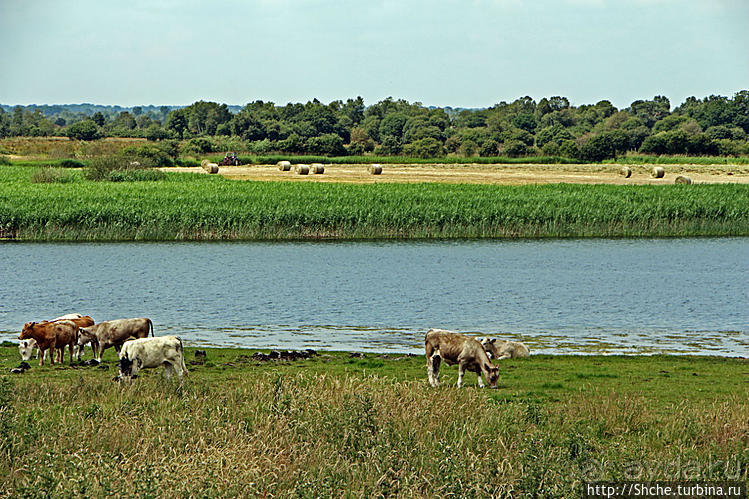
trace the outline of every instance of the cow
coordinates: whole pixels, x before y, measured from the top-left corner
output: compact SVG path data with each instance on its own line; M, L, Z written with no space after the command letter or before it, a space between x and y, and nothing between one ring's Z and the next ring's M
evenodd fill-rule
M57 348L58 359L61 364L65 346L69 346L70 354L70 362L72 365L73 357L73 348L76 343L78 335L78 326L72 321L63 320L51 322L46 321L38 322L27 322L24 326L19 336L19 340L24 340L33 338L36 342L40 352L40 366L43 366L44 356L46 350L51 349L53 353ZM50 357L50 363L54 366L54 356L51 352Z
M132 380L141 369L158 367L163 364L165 376L169 379L175 370L182 383L182 377L188 374L184 359L182 340L176 336L161 336L157 337L130 340L124 343L119 354L119 380Z
M32 359L34 349L37 349L37 358L40 358L38 347L36 341L32 338L20 340L18 347L19 348L19 352L22 358L22 361L28 361Z
M98 362L102 362L102 355L104 350L113 346L119 354L121 345L127 340L131 338L144 338L148 337L149 331L153 337L153 325L151 320L147 318L132 318L128 319L119 319L101 322L91 326L79 328L78 346L91 342L95 357Z
M21 340L19 344L19 352L22 358L22 361L28 361L32 358L34 349L37 349L36 358L40 358L40 353L38 349L36 341L32 338ZM42 322L52 322L60 320L75 319L79 319L83 317L81 314L71 313L46 321L39 321ZM78 355L78 360L80 360L82 351L79 348ZM87 324L75 323L80 327L82 325L89 325ZM93 319L90 323L93 324Z
M498 375L498 368L491 363L482 345L474 338L450 331L439 329L430 329L425 335L425 350L427 362L427 372L430 385L434 387L439 386L439 370L442 359L449 365L458 364L459 372L457 387L461 388L464 372L468 370L477 373L479 386L483 388L482 374L491 388L497 388Z
M82 316L79 314L68 314L71 315L76 315L79 317L74 317L67 319L75 323L79 328L79 334L80 332L80 328L85 327L93 326L95 323L93 319L89 316ZM76 346L76 356L78 361L81 361L85 343L81 344L79 336ZM60 320L60 318L52 320L55 321Z
M511 358L525 358L529 357L529 350L527 346L520 342L492 339L485 337L480 340L480 341L490 358L500 360Z

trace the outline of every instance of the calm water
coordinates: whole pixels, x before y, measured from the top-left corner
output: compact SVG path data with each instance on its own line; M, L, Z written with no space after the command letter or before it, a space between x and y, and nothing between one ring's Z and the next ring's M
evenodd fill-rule
M423 352L423 336L429 326L524 340L534 353L637 353L670 352L749 356L749 238L721 239L385 242L261 243L113 243L94 244L0 243L0 332L0 339L14 339L25 321L45 319L71 312L88 314L98 321L124 317L148 316L154 321L156 335L179 334L189 344L291 349L305 348L389 352Z

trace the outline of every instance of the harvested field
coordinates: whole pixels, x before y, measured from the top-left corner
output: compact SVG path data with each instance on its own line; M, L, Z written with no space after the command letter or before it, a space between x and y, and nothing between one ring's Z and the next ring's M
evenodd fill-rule
M583 184L613 184L617 185L672 184L678 175L688 175L694 183L749 183L749 165L665 165L665 177L656 179L651 176L652 165L627 165L633 170L630 179L620 175L621 164L541 165L534 164L500 165L462 164L458 165L438 164L421 165L413 164L384 165L382 175L369 175L368 165L360 164L343 165L326 164L324 176L292 176L279 171L275 165L246 165L222 168L220 174L228 178L237 180L327 182L362 183L413 183L426 182L513 185L566 183ZM202 172L200 167L167 168L170 171Z

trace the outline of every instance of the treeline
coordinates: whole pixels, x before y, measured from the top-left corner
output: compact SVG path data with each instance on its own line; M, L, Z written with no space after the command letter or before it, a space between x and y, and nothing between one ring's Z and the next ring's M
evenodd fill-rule
M240 109L215 102L198 101L184 108L150 107L106 113L99 110L83 119L68 119L46 115L40 106L31 109L18 106L9 111L0 108L0 137L61 135L80 140L92 140L103 137L142 137L155 141L170 139L182 139L185 152L207 153L230 148L257 154L284 153L336 156L373 154L433 158L449 155L470 157L523 156L531 155L562 156L596 162L634 151L649 154L671 154L739 156L749 154L749 91L743 89L731 98L713 95L702 99L691 97L673 110L667 97L657 96L650 100L637 100L625 109L618 109L606 100L590 105L573 106L566 97L556 96L536 101L528 96L485 109L428 108L419 103L389 98L367 107L361 97L324 104L317 100L278 106L271 102L255 101Z

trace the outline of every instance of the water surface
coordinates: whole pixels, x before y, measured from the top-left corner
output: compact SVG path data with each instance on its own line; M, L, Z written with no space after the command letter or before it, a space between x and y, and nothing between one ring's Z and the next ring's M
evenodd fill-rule
M687 239L382 242L172 243L0 243L0 332L0 339L14 339L25 321L49 318L73 311L91 315L96 321L145 315L154 321L156 334L180 334L187 344L292 349L304 348L390 352L423 352L423 335L430 326L525 341L534 353L698 353L749 356L749 238Z

